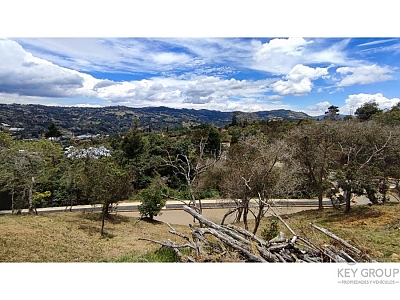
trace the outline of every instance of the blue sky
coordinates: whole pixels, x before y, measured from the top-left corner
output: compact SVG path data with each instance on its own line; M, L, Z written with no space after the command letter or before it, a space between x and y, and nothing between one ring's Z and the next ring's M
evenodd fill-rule
M114 105L122 105L134 107L161 106L229 111L254 111L278 109L290 109L314 115L322 115L330 105L338 106L342 114L354 113L356 108L369 101L376 101L382 109L389 108L400 102L400 69L400 39L386 35L376 38L361 34L322 37L317 32L315 36L290 29L281 36L281 32L275 36L266 31L264 35L247 33L244 38L237 38L231 31L224 35L212 36L213 28L205 31L206 35L188 35L185 31L183 36L173 31L168 35L142 32L139 36L136 31L121 34L114 37L97 31L87 38L72 33L72 37L52 34L48 37L34 32L33 36L17 34L2 34L0 40L0 103L34 103L48 105L100 107Z

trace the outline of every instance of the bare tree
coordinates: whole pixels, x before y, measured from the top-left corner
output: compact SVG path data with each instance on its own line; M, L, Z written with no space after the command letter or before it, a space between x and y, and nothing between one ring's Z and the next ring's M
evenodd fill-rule
M164 165L171 167L174 173L183 177L184 178L188 188L190 197L189 202L189 206L193 205L198 212L202 213L201 199L196 199L196 187L199 181L201 175L211 168L219 159L219 153L220 149L215 150L209 155L205 154L206 139L201 138L197 146L191 145L192 149L189 149L188 153L178 153L174 156L171 155L169 151L167 151L167 158L164 158Z
M255 219L255 225L253 229L253 235L257 232L261 220L265 213L265 209L272 198L287 196L295 186L293 175L296 171L296 166L295 162L291 161L291 152L286 143L282 140L268 141L265 136L261 135L256 137L252 136L245 139L241 140L230 149L226 163L226 174L222 184L222 187L226 195L230 197L236 203L236 207L228 213L236 212L236 221L241 221L242 218L246 230L248 230L248 217L250 213Z

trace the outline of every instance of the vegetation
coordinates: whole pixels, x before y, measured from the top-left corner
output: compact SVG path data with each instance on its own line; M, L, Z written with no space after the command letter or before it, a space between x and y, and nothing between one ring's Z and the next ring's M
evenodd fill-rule
M148 132L155 131L167 131L180 129L203 124L214 124L215 126L222 127L229 124L232 118L232 113L216 111L187 109L175 109L164 107L135 108L120 106L113 106L101 108L68 107L44 106L42 105L0 104L0 124L4 123L16 128L24 129L13 133L17 137L25 139L39 138L49 131L48 127L52 122L63 136L69 138L73 136L88 135L98 134L104 136L125 133L131 128L134 119L140 120L141 129ZM266 120L278 118L293 121L311 117L304 113L287 110L274 110L251 114L241 112L238 117L242 120Z
M138 195L139 200L140 199L141 203L138 208L141 216L153 220L153 217L158 215L163 207L164 207L166 203L166 199L164 195L167 194L166 187L163 183L161 179L158 177L153 180L153 181L148 188L142 189Z
M319 198L319 210L324 210L322 198L329 197L344 219L350 213L352 196L366 195L373 205L388 204L388 192L399 198L400 173L398 167L400 160L400 113L399 104L386 111L381 110L372 102L359 108L356 118L340 119L338 107L330 106L323 120L312 120L258 119L261 114L246 114L238 112L229 115L227 124L219 127L213 123L196 124L195 120L188 126L167 127L161 130L156 126L144 126L142 118L124 108L115 107L95 112L120 116L129 114L130 126L121 126L115 134L87 139L52 139L67 131L59 121L51 121L44 136L35 140L25 140L6 131L0 133L0 209L11 209L13 213L20 213L23 208L34 214L37 208L49 206L60 206L71 207L80 204L102 204L100 233L104 237L114 234L105 228L106 221L113 222L112 207L122 200L141 199L140 211L142 216L153 219L164 205L167 197L180 200L202 212L201 200L205 197L214 196L234 201L235 206L229 213L255 234L261 228L270 200L276 198ZM160 109L142 110L153 114L160 113ZM212 113L201 111L201 115L210 119ZM41 107L35 107L38 115L44 112ZM166 108L161 111L166 115L170 110ZM185 110L188 115L193 111Z
M99 236L101 213L66 212L50 214L30 215L10 215L0 216L0 226L2 230L0 242L0 261L5 262L149 262L174 261L174 256L172 252L148 241L138 240L142 238L151 238L157 240L163 240L167 238L174 242L181 244L183 240L178 236L169 233L170 228L165 223L155 222L149 223L136 218L131 218L116 214L111 214L108 227L108 234L101 238ZM344 215L343 211L330 208L322 211L311 210L289 215L282 215L283 219L297 232L317 245L321 245L328 242L327 237L317 232L310 227L310 222L328 229L338 236L343 238L379 262L400 262L400 242L398 233L400 226L399 216L400 212L400 204L388 204L380 206L355 206L350 213ZM260 228L277 232L272 225L277 218L265 216L261 223ZM189 234L189 226L173 225L176 230L185 234ZM277 231L281 231L290 236L286 228L278 221ZM248 220L251 225L254 220Z

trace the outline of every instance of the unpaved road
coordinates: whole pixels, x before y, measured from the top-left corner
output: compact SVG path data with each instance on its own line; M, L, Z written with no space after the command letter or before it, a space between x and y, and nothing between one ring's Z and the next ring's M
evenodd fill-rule
M184 211L176 209L177 210L162 210L161 215L154 217L155 220L166 222L173 224L183 225L194 224L192 216ZM221 221L224 215L229 209L227 208L211 208L209 209L203 209L202 215L209 220L219 224ZM288 214L297 212L305 210L316 209L318 207L274 207L274 211L280 214ZM126 216L139 218L140 216L139 211L133 211L131 212L118 212L118 214ZM234 212L233 214L227 217L225 223L228 224L233 222L235 216ZM249 213L249 219L252 219L252 215ZM268 216L268 213L265 215Z

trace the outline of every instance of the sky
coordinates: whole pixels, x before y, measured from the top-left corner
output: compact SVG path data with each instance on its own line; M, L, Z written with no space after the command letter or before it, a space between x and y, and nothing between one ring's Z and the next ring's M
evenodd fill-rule
M115 10L103 6L98 16L85 16L84 22L77 22L69 15L77 11L66 8L65 16L51 16L50 22L59 17L64 30L47 31L54 27L43 21L37 25L40 16L49 17L49 13L42 11L40 15L28 13L23 16L28 25L17 30L4 33L0 31L0 103L27 103L64 106L100 107L117 105L135 107L160 106L228 111L258 111L278 109L301 111L313 116L324 114L330 105L338 106L341 114L354 114L355 110L366 102L375 101L381 109L387 109L400 102L400 39L388 31L377 37L370 37L364 32L351 31L346 27L335 34L336 26L325 36L314 29L327 18L323 15L311 14L313 18L306 23L311 31L296 30L305 20L304 12L295 10L289 17L289 28L279 31L259 29L272 25L287 23L288 19L276 18L266 23L267 13L262 20L254 7L245 11L241 6L232 11L235 17L225 20L216 12L203 7L191 17L195 20L187 26L181 21L178 32L173 21L183 16L178 10L164 11L164 2L157 2L159 9L155 15L159 24L145 17L138 18L133 24L140 25L142 29L129 30L125 22L119 26L120 15L103 22L105 15L109 17ZM255 24L244 34L240 26L221 33L220 28L227 24L247 23L253 19L240 20L236 17L249 11L255 15ZM338 16L333 17L337 10L333 9L330 18L343 23ZM106 30L110 24L114 24L114 35ZM209 21L205 16L218 16L218 21ZM202 24L211 23L210 28L203 28L197 21L202 20ZM353 14L353 28L360 24ZM98 29L86 32L89 24ZM132 9L131 14L135 17L141 14ZM153 8L151 3L140 10ZM151 22L156 29L146 28ZM367 13L374 14L376 9L372 8ZM16 3L11 10L19 11ZM69 24L77 23L72 31ZM125 16L119 8L116 13ZM181 29L189 27L197 30Z

